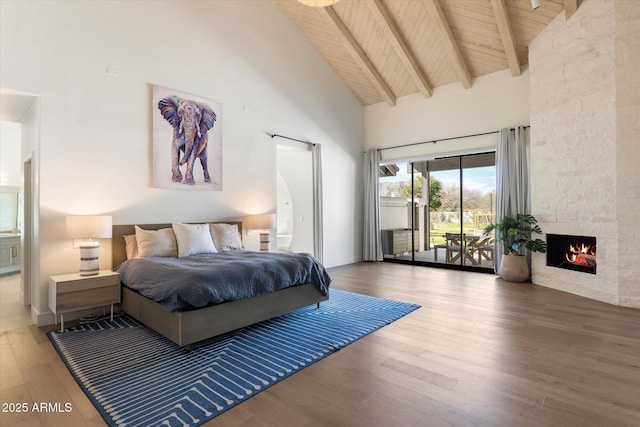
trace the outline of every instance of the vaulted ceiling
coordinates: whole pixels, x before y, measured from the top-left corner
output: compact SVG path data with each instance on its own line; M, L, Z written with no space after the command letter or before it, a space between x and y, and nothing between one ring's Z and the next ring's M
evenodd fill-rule
M426 98L430 97L434 88L457 82L470 89L476 77L507 69L515 76L519 76L528 60L528 44L563 10L568 18L578 8L578 0L539 0L540 7L533 11L531 0L342 0L330 7L308 7L294 0L277 0L278 5L301 30L331 66L365 105L383 102L394 106L398 97L420 93Z

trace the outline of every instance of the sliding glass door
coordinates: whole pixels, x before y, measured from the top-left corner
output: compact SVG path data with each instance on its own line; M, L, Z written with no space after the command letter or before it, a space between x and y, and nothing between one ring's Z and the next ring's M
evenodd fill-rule
M453 251L454 246L459 245L459 240L462 224L460 210L461 195L460 176L460 158L455 156L450 158L438 159L424 162L424 167L428 172L433 191L429 209L430 237L430 248L433 252L433 258L429 257L428 261L432 261L436 263L454 265L459 258L459 251Z
M462 205L463 228L465 248L463 263L471 266L485 268L493 270L493 236L483 236L483 229L493 221L495 209L495 185L496 181L495 170L495 152L470 156L465 156L461 158L462 169L461 180L463 190Z
M384 258L391 259L413 260L414 253L424 250L425 246L424 239L424 218L418 211L424 204L422 193L423 178L413 167L413 162L399 162L380 166L380 208L381 234Z
M493 218L495 198L495 154L487 153L427 160L388 163L380 166L380 201L381 235L385 260L486 271L493 271L493 241L482 234L484 228Z

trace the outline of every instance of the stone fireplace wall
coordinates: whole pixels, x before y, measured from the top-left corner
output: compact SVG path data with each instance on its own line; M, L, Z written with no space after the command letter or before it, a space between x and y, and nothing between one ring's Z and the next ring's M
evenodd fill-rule
M530 89L532 212L539 220L544 231L549 233L597 236L597 275L546 267L544 255L534 254L532 265L533 283L581 295L614 304L640 308L640 72L640 0L583 0L575 14L566 22L563 12L529 45Z

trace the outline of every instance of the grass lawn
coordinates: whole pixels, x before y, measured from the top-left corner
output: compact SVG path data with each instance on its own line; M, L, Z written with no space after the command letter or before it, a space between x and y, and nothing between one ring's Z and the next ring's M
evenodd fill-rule
M441 244L445 243L445 233L460 233L460 224L444 222L432 224L432 228L430 232L431 244ZM463 223L463 233L471 235L482 235L482 231L475 228L473 223Z

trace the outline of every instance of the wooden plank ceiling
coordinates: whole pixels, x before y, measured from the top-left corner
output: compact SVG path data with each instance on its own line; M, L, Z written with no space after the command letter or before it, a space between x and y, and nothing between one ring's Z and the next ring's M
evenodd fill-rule
M568 17L577 9L577 0L540 0L541 7L533 10L531 0L340 0L335 5L323 8L306 6L295 0L277 0L278 5L300 29L330 65L365 105L383 102L394 106L398 97L420 93L426 98L431 96L433 88L457 82L468 88L472 86L474 78L509 68L513 76L519 76L528 59L528 45L558 14L565 10Z

